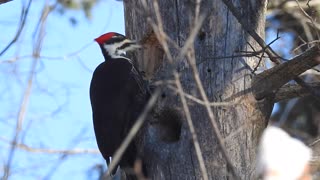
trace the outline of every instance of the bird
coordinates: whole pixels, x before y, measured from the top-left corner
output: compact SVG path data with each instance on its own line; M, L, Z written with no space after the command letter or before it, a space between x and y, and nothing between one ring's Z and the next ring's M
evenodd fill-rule
M111 163L110 159L118 149L130 130L136 120L143 110L145 105L150 97L148 89L145 84L142 75L134 63L134 61L125 56L127 52L136 50L140 48L140 45L135 41L129 39L124 35L114 32L111 32L104 34L95 39L99 46L103 55L104 60L94 71L90 85L90 97L92 112L94 130L98 147L108 166ZM128 147L118 164L122 170L132 168L137 157L137 149L133 141ZM116 174L116 167L112 172L112 174Z

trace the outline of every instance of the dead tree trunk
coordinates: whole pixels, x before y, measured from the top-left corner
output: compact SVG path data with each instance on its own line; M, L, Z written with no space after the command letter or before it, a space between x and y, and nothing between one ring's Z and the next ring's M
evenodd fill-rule
M212 106L213 118L217 123L226 151L240 179L256 179L256 150L259 137L266 124L272 109L273 103L266 98L257 101L251 90L252 71L258 64L260 58L254 57L234 56L242 51L260 50L261 46L245 31L233 14L221 0L198 1L180 0L159 0L158 3L164 31L179 47L183 47L192 30L196 25L195 19L198 3L200 3L200 15L206 17L193 43L197 70L205 91L210 102L227 102L226 106ZM133 39L142 39L145 49L134 56L138 60L139 68L146 73L147 78L154 84L160 80L174 80L173 69L179 73L184 92L189 94L200 100L199 102L186 98L207 171L209 179L221 180L230 178L231 167L227 164L206 108L201 103L203 99L196 84L192 69L186 58L178 58L181 51L169 42L169 50L173 57L174 65L170 64L164 48L157 41L153 32L157 29L154 25L159 25L155 12L157 3L151 0L147 1L148 9L143 8L142 0L124 0L125 9L126 35ZM143 159L147 166L148 175L152 179L172 179L176 180L201 179L202 175L186 117L185 111L182 107L180 97L175 90L176 86L169 83L162 86L162 95L155 107L154 113L138 136L139 151L143 154ZM241 12L241 16L260 37L264 37L266 0L233 0L233 5ZM262 60L259 67L263 67L264 63ZM183 123L180 132L179 122ZM186 54L193 56L192 52Z

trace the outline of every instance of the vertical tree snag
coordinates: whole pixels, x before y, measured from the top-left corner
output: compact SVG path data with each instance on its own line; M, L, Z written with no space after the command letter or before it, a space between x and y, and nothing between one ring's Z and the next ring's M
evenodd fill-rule
M219 132L222 136L222 142L231 161L240 179L256 179L255 169L256 165L256 149L261 132L265 127L273 106L272 101L267 98L257 101L251 91L252 71L259 62L259 57L229 57L240 51L251 51L252 47L258 50L262 48L246 32L221 0L200 1L178 0L159 0L158 3L164 31L175 43L169 43L169 50L173 57L174 65L170 64L164 50L161 47L161 43L157 42L154 30L158 23L155 13L154 0L147 0L148 9L143 9L142 1L124 0L126 33L129 38L142 40L144 46L143 50L135 55L141 70L146 72L151 84L162 84L162 95L159 99L152 115L136 139L141 153L143 153L143 159L147 166L148 175L152 179L203 179L184 110L181 103L181 99L176 91L177 87L170 82L174 79L172 68L179 73L184 92L204 101L195 80L192 68L186 57L195 57L197 69L206 94L210 102L230 102L228 106L212 106L214 118L218 125ZM209 179L230 179L230 169L223 154L206 109L204 105L187 97L188 104ZM234 4L245 18L247 22L260 37L264 37L266 0L233 0ZM195 50L188 50L187 55L179 59L180 50L176 46L183 47L192 30L196 25L195 19L197 15L197 3L200 3L200 15L206 17L193 44ZM263 60L260 66L264 66Z

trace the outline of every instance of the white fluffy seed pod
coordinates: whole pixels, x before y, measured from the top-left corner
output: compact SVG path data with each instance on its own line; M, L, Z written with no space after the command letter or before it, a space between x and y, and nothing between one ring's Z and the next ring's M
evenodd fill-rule
M311 158L312 153L310 148L309 148L300 141L294 138L289 135L283 130L277 127L273 126L268 126L265 130L261 138L260 143L258 155L258 172L264 176L263 180L297 180L303 175L304 171L308 164Z

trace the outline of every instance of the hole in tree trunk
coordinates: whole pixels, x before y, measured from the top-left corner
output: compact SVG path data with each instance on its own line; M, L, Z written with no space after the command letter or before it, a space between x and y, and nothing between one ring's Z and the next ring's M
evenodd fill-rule
M169 143L171 143L179 141L181 133L181 130L182 124L180 112L175 109L172 109L168 107L167 107L162 110L161 110L157 119L156 125L157 125L159 136L162 141Z
M200 41L203 41L205 39L206 35L206 33L204 31L200 30L199 34L198 32L198 37Z

